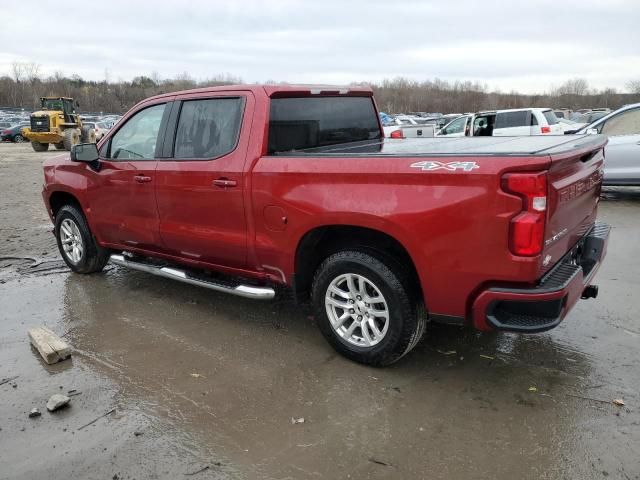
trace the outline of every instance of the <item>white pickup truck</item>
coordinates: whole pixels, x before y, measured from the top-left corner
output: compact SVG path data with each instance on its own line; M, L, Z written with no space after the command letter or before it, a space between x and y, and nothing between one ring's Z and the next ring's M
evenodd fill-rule
M396 115L390 122L383 125L384 136L389 138L411 138L434 137L437 131L438 127L437 123L431 119L427 119L405 115Z

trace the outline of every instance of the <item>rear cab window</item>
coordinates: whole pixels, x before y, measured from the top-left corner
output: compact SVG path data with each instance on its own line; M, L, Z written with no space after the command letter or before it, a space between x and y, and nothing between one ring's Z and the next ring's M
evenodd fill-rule
M342 96L338 97L321 96L313 97L271 98L268 145L268 154L272 154L377 139L381 139L382 135L372 97Z

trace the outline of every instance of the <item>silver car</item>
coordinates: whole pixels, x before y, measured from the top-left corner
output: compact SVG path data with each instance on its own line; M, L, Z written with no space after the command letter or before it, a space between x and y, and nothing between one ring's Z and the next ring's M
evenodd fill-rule
M575 133L582 134L590 134L599 133L609 136L609 141L605 149L605 161L604 184L620 186L631 185L640 185L640 103L627 105L580 129Z

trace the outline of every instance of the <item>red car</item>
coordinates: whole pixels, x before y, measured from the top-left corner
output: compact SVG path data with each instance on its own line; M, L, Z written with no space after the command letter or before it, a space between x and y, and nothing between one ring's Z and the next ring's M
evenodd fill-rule
M72 270L81 274L101 271L108 261L176 280L255 299L271 299L279 286L291 289L298 300L312 302L320 329L334 348L351 359L371 365L385 365L396 361L419 343L428 320L476 327L484 331L539 332L557 326L580 298L596 297L597 287L590 285L605 253L610 227L596 223L606 138L595 136L384 139L372 92L365 88L273 86L224 86L159 95L139 103L97 144L78 145L68 154L45 160L43 198L52 219L61 255Z

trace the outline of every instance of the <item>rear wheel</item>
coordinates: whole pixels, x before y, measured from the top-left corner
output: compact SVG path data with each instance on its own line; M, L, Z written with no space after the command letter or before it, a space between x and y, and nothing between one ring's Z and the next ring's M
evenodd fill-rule
M26 140L25 139L21 134L16 134L13 139L14 142L18 143L22 143Z
M89 228L83 213L75 205L65 205L56 213L55 234L59 250L65 262L73 272L86 274L101 271L109 260L109 251L98 245Z
M31 145L34 151L38 152L42 152L47 151L49 147L49 143L44 143L32 141Z
M80 134L77 128L69 128L64 131L63 136L63 143L65 150L70 151L73 145L80 143Z
M400 270L395 264L384 257L353 250L337 252L327 258L317 270L312 287L313 305L320 330L331 345L340 353L354 361L374 366L384 366L397 361L414 347L423 335L426 324L426 316L418 315L416 298L412 298L410 286Z
M57 143L53 144L57 150L64 150L65 148L64 144L61 142L59 143Z

